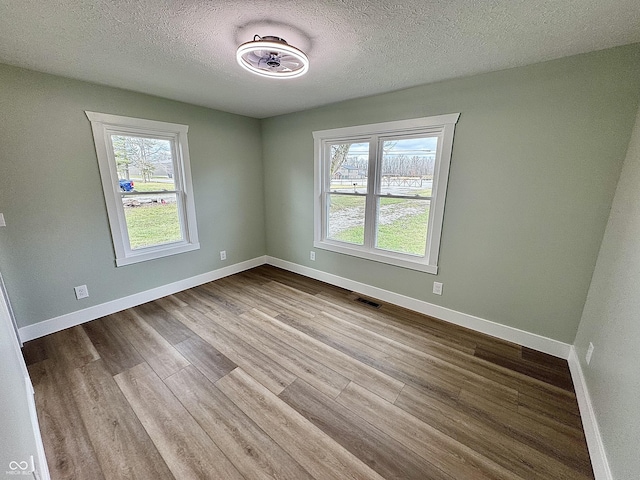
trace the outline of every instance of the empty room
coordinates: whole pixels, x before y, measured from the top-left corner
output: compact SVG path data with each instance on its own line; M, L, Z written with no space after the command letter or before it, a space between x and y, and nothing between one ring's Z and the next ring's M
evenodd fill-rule
M0 7L0 353L0 476L41 479L255 479L632 480L640 478L640 348L640 28L640 5L634 0L448 2L262 1L257 2L1 0Z

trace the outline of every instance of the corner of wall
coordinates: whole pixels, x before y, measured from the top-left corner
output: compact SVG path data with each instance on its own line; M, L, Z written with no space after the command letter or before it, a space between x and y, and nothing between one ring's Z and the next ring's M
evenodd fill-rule
M592 402L588 390L581 364L574 346L571 346L568 361L570 370L573 381L580 412L586 439L594 473L596 480L613 480L612 474L610 469Z

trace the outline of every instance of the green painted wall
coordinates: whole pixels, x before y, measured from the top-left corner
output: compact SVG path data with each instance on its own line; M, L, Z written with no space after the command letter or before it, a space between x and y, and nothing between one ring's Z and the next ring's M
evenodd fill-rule
M637 291L640 284L640 196L638 187L640 183L640 110L614 200L611 213L598 258L575 343L575 347L582 367L614 479L636 479L640 471L640 458L638 454L638 441L640 437L640 416L638 410L640 395L640 316L640 296ZM590 341L595 346L590 365L586 365L585 356Z
M0 265L19 324L23 326L160 286L265 254L263 188L260 124L258 120L126 91L0 65L0 211L5 215L7 226L0 228ZM85 110L185 124L189 125L189 146L201 250L124 267L116 268L92 134ZM90 298L79 301L74 298L73 286L88 285ZM219 250L227 250L227 262L219 261Z
M633 45L529 66L428 85L263 120L262 127L265 185L267 254L568 343L574 340L640 98L640 45ZM440 273L436 276L316 249L316 262L308 261L313 239L313 130L372 123L454 112L461 113L455 136L440 256ZM445 283L442 297L431 294L433 280Z

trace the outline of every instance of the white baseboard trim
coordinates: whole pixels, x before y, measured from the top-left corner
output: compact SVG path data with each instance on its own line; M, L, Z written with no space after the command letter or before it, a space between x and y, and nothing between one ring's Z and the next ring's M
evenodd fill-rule
M565 359L569 357L571 345L545 337L427 302L311 268L269 256L262 256L132 295L42 321L19 329L20 341L25 342L68 328L172 294L267 263L299 274L335 285L458 325Z
M600 433L594 410L587 387L586 382L581 365L574 346L571 346L568 362L578 403L593 469L596 480L613 480L613 479Z
M571 345L552 339L501 324L485 319L433 304L379 288L280 259L275 257L267 256L266 263L312 278L400 306L461 326L546 353L566 360L569 356Z
M22 342L32 340L68 328L120 311L209 282L262 265L266 263L266 256L261 256L252 259L192 277L97 305L39 322L35 324L19 328L19 335Z

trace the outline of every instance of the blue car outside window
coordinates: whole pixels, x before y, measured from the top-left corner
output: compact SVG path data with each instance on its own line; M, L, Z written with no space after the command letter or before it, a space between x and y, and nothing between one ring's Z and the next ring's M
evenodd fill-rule
M133 190L134 186L134 182L130 180L126 179L120 179L119 182L120 187L122 191L128 192Z

